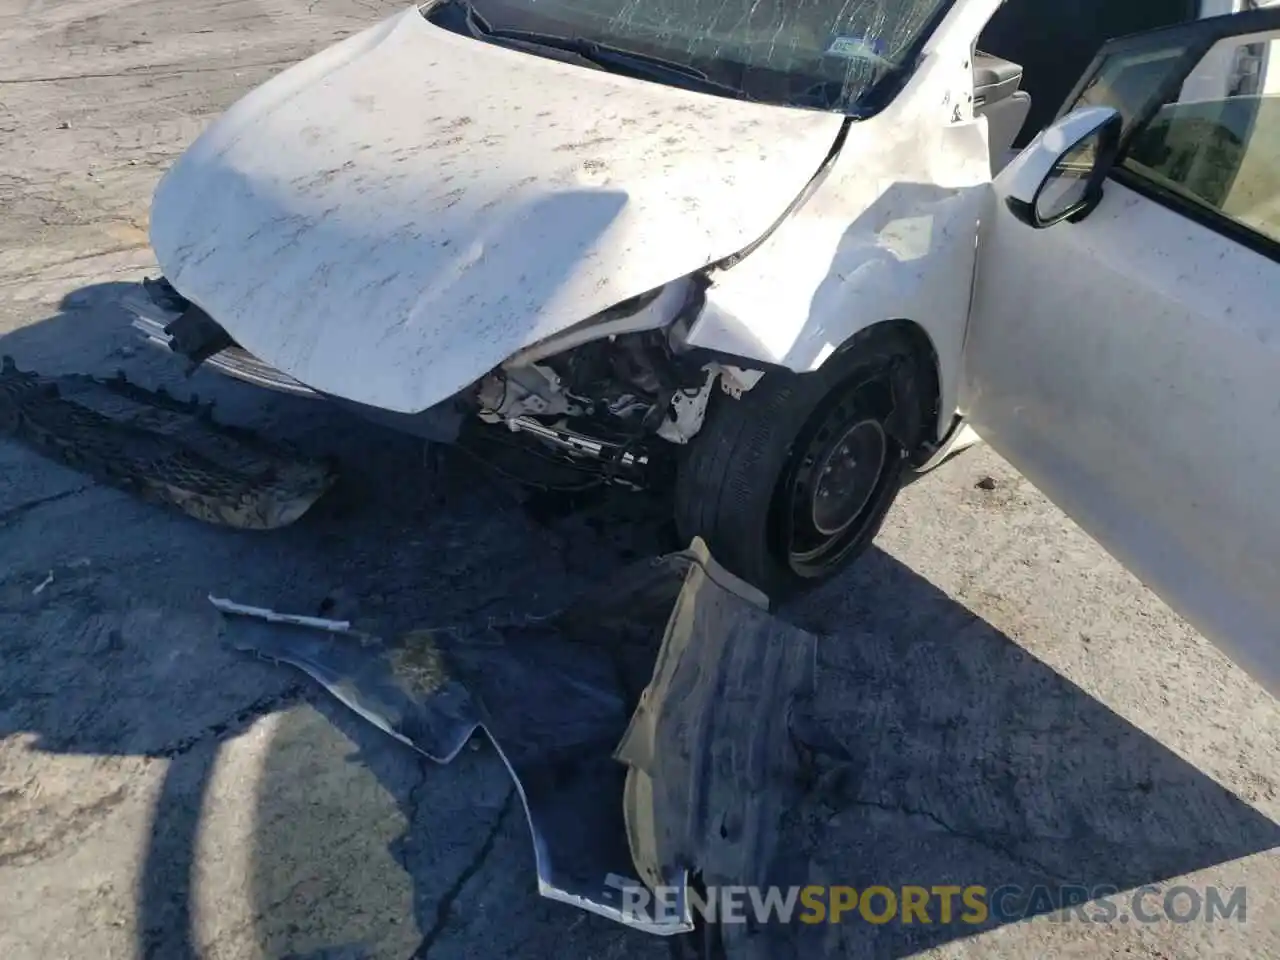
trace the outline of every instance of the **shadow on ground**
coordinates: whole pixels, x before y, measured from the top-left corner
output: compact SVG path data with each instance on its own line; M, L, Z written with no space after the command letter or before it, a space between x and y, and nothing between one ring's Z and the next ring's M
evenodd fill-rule
M217 399L223 416L341 460L343 485L293 528L264 535L210 528L92 486L51 465L22 501L0 506L0 529L39 565L0 579L5 668L0 687L0 735L33 734L32 749L57 754L156 757L167 761L137 891L140 955L168 958L217 954L207 930L203 858L210 823L248 818L246 912L224 935L247 937L269 955L296 957L666 955L660 942L537 898L528 836L503 768L489 750L466 751L449 767L436 767L364 724L293 675L229 652L203 596L209 592L298 612L349 615L381 633L557 609L596 578L628 561L672 546L659 503L611 492L560 511L553 500L528 500L456 456L428 472L419 444L308 401L271 396L198 374L191 386ZM833 743L784 829L779 884L1045 886L1061 902L1080 888L1130 890L1280 845L1277 826L891 557L875 549L843 578L787 613L822 633L816 719ZM49 320L0 337L0 351L41 372L125 372L149 385L177 381L170 360L138 349L115 302L123 284L79 290ZM904 956L1014 919L993 915L985 923L765 928L748 940L760 956ZM266 738L243 763L253 790L232 794L244 734L252 728ZM35 593L53 539L61 543L49 586Z

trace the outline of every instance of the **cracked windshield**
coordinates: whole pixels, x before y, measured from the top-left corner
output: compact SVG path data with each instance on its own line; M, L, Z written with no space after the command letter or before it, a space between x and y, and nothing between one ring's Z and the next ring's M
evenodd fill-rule
M607 66L651 79L763 102L863 114L879 109L896 84L884 82L910 72L919 47L952 0L475 0L467 5L490 33L524 32L559 41L591 41L647 57L646 71L627 70L615 60Z

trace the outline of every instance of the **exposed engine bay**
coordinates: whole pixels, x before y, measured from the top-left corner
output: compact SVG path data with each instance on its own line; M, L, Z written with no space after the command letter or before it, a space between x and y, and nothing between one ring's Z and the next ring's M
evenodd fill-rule
M588 323L526 350L481 379L469 394L477 416L487 424L504 426L524 440L556 455L565 465L602 480L640 487L646 485L646 474L662 456L664 444L686 445L698 432L715 389L736 397L755 385L764 371L735 366L682 342L683 321L700 295L699 283L691 280L678 282L627 301ZM675 321L652 327L674 308Z

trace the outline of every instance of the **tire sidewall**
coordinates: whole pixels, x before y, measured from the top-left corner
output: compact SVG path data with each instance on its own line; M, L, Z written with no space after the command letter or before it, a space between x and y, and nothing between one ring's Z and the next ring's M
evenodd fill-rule
M680 521L694 511L687 502L677 513L682 538L702 534L720 561L779 602L825 581L860 554L877 534L901 486L906 463L903 444L886 428L890 440L885 467L859 533L837 561L819 576L802 576L792 569L784 548L778 542L780 502L786 493L781 487L822 411L843 390L855 388L860 381L885 374L892 364L906 362L913 368L904 375L914 376L915 361L909 348L891 337L882 342L854 343L832 356L819 370L804 374L770 370L752 390L735 399L718 391L709 404L707 419L716 418L721 422L745 418L758 421L767 418L776 441L763 444L735 442L735 475L724 481L742 496L735 505L734 520L717 522L716 528L731 527L733 536L710 537ZM723 444L730 441L718 434L705 442ZM750 423L738 432L750 432Z

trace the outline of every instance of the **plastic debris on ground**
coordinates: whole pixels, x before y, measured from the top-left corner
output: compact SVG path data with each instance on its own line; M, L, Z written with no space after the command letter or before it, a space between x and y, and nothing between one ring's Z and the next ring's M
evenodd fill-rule
M12 436L46 456L150 502L163 503L205 522L243 529L277 529L297 521L332 485L336 478L331 466L296 454L281 443L270 442L246 429L215 421L211 407L194 397L183 401L162 390L147 390L119 375L106 380L83 375L47 376L20 370L9 356L0 361L0 436Z
M797 797L803 748L793 741L789 721L811 696L815 673L816 639L767 613L768 599L718 565L698 539L687 550L629 566L552 617L473 630L414 630L390 642L340 625L278 622L289 615L219 600L235 647L302 670L364 719L438 763L449 763L478 729L486 733L515 782L531 829L540 894L657 935L689 933L697 923L689 883L710 886L764 883L782 817Z

